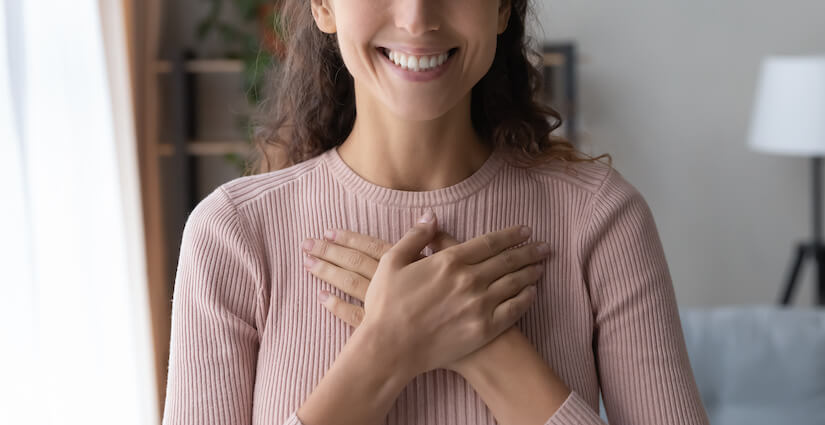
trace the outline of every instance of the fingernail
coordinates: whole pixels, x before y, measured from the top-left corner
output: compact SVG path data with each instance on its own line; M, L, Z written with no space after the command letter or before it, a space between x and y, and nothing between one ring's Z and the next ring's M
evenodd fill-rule
M541 243L537 248L538 252L543 255L549 253L550 249L549 245L545 243Z
M319 291L318 294L318 299L322 304L325 303L329 296L329 293L325 291Z
M332 230L326 230L324 233L324 238L328 240L333 241L335 240L335 232Z
M434 215L432 210L428 209L423 216L419 219L419 223L428 223L432 221Z
M304 264L307 269L311 268L317 261L317 259L311 256L305 255L304 258Z
M530 236L531 233L531 229L527 226L522 226L521 230L521 234L523 237L527 237Z
M310 251L312 248L314 244L314 241L310 239L306 239L308 240L303 241L302 246L303 249L307 251Z

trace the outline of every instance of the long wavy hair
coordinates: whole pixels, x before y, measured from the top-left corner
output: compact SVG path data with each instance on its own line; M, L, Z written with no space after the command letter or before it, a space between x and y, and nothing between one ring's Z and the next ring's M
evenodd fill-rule
M265 173L302 162L343 143L353 128L356 115L354 82L343 61L335 34L328 34L318 30L311 13L311 2L307 0L276 0L276 10L280 11L280 32L285 47L281 56L267 72L263 98L252 115L252 134L256 149L245 174ZM490 69L471 90L471 124L482 141L492 147L502 147L511 152L514 165L527 167L553 160L569 162L596 161L605 157L612 166L612 158L608 153L595 158L578 151L572 143L563 137L550 134L563 123L560 113L542 102L543 77L538 65L542 56L530 47L525 31L526 18L534 12L528 0L510 0L511 11L506 30L498 36L495 57Z

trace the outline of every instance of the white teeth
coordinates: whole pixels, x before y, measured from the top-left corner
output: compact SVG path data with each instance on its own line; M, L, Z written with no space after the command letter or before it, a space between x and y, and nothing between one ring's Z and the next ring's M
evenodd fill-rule
M420 57L416 56L409 56L399 52L392 51L388 49L384 49L385 54L389 57L390 60L403 69L407 69L418 72L432 69L444 63L449 56L447 52L443 53L439 55L425 56Z

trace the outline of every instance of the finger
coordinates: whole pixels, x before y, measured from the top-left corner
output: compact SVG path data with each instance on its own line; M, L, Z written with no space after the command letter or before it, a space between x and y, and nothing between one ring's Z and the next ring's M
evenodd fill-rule
M542 264L537 264L524 267L517 271L506 275L494 281L489 287L485 296L491 301L490 305L498 305L510 298L515 296L523 290L527 285L535 285L542 276L545 266Z
M324 232L324 239L339 245L359 251L369 256L377 261L392 247L392 244L380 239L348 230L332 229Z
M305 268L311 273L321 279L363 302L371 280L359 274L339 267L316 257L314 262L306 260L309 258L305 256Z
M428 246L432 249L434 253L442 250L459 244L460 242L447 233L439 230L436 235L434 239Z
M324 232L324 239L339 245L360 251L378 261L393 246L390 243L378 238L347 230L333 229ZM371 270L364 270L359 274L371 280L375 272L375 267ZM415 261L426 257L423 255L419 254Z
M493 311L492 320L494 331L497 335L516 323L532 304L536 296L537 289L536 285L529 285L524 288L515 296L498 305Z
M315 257L327 261L340 267L357 273L368 278L372 277L378 264L377 260L367 255L360 251L342 246L335 243L324 240L307 239L302 246L303 251ZM307 244L308 240L312 244Z
M453 246L447 249L454 251L466 264L475 264L481 262L498 254L508 248L519 244L527 240L530 236L530 229L525 226L514 226L509 228L484 234L461 244ZM526 230L527 234L522 232Z
M470 266L470 269L479 276L485 276L493 279L497 279L501 277L514 272L524 267L533 263L540 263L550 255L548 246L548 252L543 252L538 249L544 243L540 242L534 242L523 246L507 250L493 257L476 264Z
M357 328L363 320L365 310L361 307L349 303L334 295L321 291L328 294L326 300L322 302L323 306L339 318L343 320L350 325Z
M400 265L405 265L410 263L419 259L421 251L433 240L437 229L437 219L433 211L432 218L430 222L418 222L409 229L406 233L387 253L393 255L393 261Z

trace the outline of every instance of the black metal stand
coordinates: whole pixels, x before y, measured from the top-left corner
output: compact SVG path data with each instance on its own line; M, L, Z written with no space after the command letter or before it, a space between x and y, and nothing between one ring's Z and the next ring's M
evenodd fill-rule
M796 256L792 264L780 302L783 305L788 305L791 300L800 268L805 258L813 257L815 260L817 275L817 292L816 297L818 305L825 305L825 246L822 241L821 212L821 169L822 157L812 157L813 216L813 241L809 243L801 243L797 245Z

